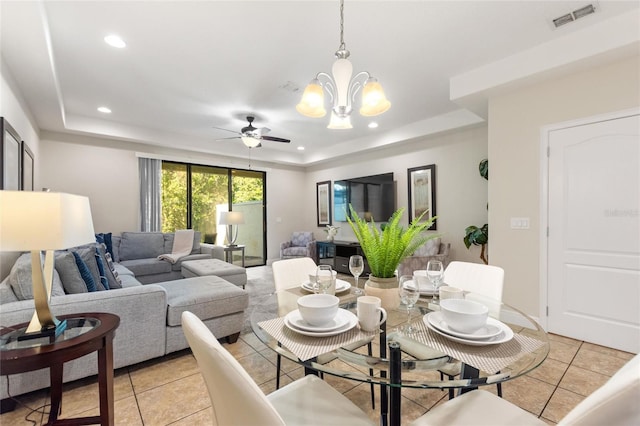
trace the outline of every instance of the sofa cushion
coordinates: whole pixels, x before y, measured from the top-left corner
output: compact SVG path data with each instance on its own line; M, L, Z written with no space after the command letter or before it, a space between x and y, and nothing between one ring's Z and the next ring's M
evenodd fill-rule
M308 251L306 247L299 247L295 246L297 247L290 247L282 250L283 256L298 256L303 257L308 255Z
M132 272L136 276L146 275L167 273L171 272L171 265L168 261L159 260L155 258L147 258L145 259L138 259L121 261L120 263Z
M164 237L162 233L148 232L122 232L119 248L119 258L121 262L125 260L145 259L154 258L164 253Z
M203 254L197 253L199 254L191 254L184 257L180 259L175 263L171 265L173 271L181 271L182 263L186 261L199 260L211 259L211 256L208 254Z
M88 292L87 287L79 272L74 256L72 252L60 251L62 252L56 252L55 263L55 269L59 274L65 293L68 294L84 293Z
M20 300L16 296L9 284L9 275L0 283L0 304L10 303Z
M15 262L8 277L8 284L18 300L26 300L33 299L33 289L31 263L31 253L23 253ZM60 276L54 268L53 275L53 280L51 292L51 296L60 296L65 294Z
M243 311L248 307L248 293L235 285L215 276L205 276L157 283L155 284L161 286L167 291L167 326L181 326L181 316L184 311L190 311L203 320L226 315Z
M173 249L173 244L175 236L175 233L164 233L164 254L172 253ZM191 254L196 254L200 253L200 239L201 233L198 231L194 231L194 239Z
M298 231L292 233L291 242L293 246L298 247L305 247L314 240L313 232L302 232Z

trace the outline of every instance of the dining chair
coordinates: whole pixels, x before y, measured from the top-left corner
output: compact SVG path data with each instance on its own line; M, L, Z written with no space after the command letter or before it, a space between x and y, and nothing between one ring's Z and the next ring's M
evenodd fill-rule
M564 417L559 421L558 425L570 426L589 425L613 425L620 426L640 424L640 355L636 355L602 386L583 400ZM474 390L437 406L413 422L410 426L469 425L477 426L486 425L497 426L526 425L544 425L548 424L534 415L503 399L483 390Z
M317 266L313 259L307 257L280 260L272 263L272 268L274 279L274 283L276 291L281 291L299 286L305 281L309 280L309 275L316 272ZM355 342L349 345L345 345L345 349L350 350L354 350L366 345L368 346L368 354L372 355L372 339L366 339L368 340ZM327 364L338 357L333 353L329 353L318 356L316 362L320 364ZM282 357L278 352L276 360L276 389L279 389ZM375 408L375 402L374 385L371 383L371 395L372 407ZM373 370L369 371L373 376Z
M368 416L346 397L322 380L312 375L307 375L268 395L263 392L235 358L224 348L201 320L191 312L185 311L182 315L182 328L205 382L212 403L214 425L236 426L259 425L328 425L345 424L354 425L374 425Z
M500 309L502 298L504 279L504 270L497 266L466 262L456 261L452 261L446 268L444 274L444 283L450 286L460 288L469 292L487 297L487 300L481 300L482 303L488 306L489 310L494 316L499 317ZM453 366L445 369L440 370L442 379L442 374L447 375L449 380L453 380L455 376L459 374L460 369ZM502 388L501 383L496 383L498 396L502 397ZM454 396L454 389L450 388L448 393L451 400Z

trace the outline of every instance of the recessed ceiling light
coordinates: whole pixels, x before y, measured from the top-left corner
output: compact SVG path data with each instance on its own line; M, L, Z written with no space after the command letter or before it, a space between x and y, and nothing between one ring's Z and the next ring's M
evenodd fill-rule
M372 128L376 128L378 127L378 123L376 122L370 122L368 125L368 127L374 129Z
M126 44L123 39L116 35L109 35L104 38L105 42L111 46L117 48L122 48L126 47Z
M302 151L306 150L305 149L305 147L303 146L299 146L298 145L297 150Z
M112 112L109 108L103 106L96 109L101 113L110 114Z

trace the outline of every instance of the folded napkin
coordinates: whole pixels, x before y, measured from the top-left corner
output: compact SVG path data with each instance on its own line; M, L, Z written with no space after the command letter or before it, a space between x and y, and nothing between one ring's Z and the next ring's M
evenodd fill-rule
M193 248L194 234L194 230L178 230L175 232L172 250L172 254L163 254L157 257L161 260L166 260L171 263L174 264L182 258L190 254Z

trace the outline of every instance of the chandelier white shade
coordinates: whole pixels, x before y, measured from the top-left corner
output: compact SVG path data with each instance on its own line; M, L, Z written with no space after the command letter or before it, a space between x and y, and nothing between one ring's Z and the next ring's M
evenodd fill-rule
M332 75L322 72L318 73L305 89L300 103L296 106L296 110L303 115L314 118L320 118L326 115L324 92L328 93L331 99L331 117L328 129L348 129L352 128L350 117L353 110L353 103L358 93L362 91L360 114L364 116L373 116L381 114L387 111L391 105L387 99L380 83L367 72L363 71L353 76L353 67L348 58L351 54L346 48L343 35L344 9L344 1L340 0L340 45L335 54L336 60L332 67Z

